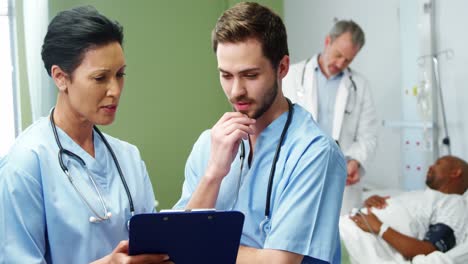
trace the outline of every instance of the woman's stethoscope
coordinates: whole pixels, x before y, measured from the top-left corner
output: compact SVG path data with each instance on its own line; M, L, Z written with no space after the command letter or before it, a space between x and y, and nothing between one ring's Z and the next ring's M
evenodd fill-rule
M50 121L56 142L59 148L58 157L59 163L63 171L66 175L73 187L79 195L86 205L92 212L94 216L89 217L89 222L93 223L108 220L112 215L108 209L103 198L101 193L93 177L89 171L84 160L74 153L68 150L63 148L59 139L53 115L55 108L53 108L50 115ZM80 163L84 167L87 174L97 194L100 203L103 209L104 214L102 215L97 212L97 210L93 207L80 190L76 186L72 177L69 172L68 168L65 164L62 157L63 155L67 155ZM110 145L101 132L95 125L94 129L99 135L103 141L106 147L109 151L115 164L127 195L129 201L130 207L130 211L132 217L134 214L134 207L132 197L120 166L118 161Z
M276 164L278 160L281 148L287 131L290 125L292 119L293 113L293 105L290 100L286 98L288 105L288 114L287 119L282 131L275 153L270 171L269 179L267 189L265 208L265 219L261 222L260 226L261 230L265 232L266 225L269 221L270 215L270 209L272 189L275 171L276 169ZM243 166L245 155L245 147L243 141L241 141L240 162L240 168L239 181L238 185L240 185L240 179L242 175ZM234 203L236 203L237 197Z
M352 70L348 66L347 70L348 72L348 76L353 88L353 92L350 96L348 100L347 106L345 109L345 114L346 114L350 115L354 109L356 105L357 95L357 87L355 82L352 76ZM301 83L300 87L297 88L297 94L302 97L305 93L304 83L306 68L307 64L309 63L312 58L308 58L305 62L302 70ZM315 83L316 87L318 86L317 82L318 82L316 77L315 79ZM351 104L352 106L353 107L348 108ZM352 101L352 104L348 103Z

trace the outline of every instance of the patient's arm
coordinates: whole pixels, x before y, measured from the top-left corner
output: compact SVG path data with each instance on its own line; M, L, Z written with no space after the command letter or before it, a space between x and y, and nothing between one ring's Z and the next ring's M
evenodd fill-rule
M387 205L387 204L386 200L391 197L389 196L382 196L374 195L365 200L364 205L366 207L373 207L381 209L385 208Z
M296 263L298 264L302 262L303 256L295 253L281 250L269 249L258 249L250 247L244 246L240 246L238 254L236 264L251 263L266 263L270 264L275 263L286 263L290 264Z
M407 259L411 259L416 256L421 254L426 255L432 252L437 250L435 246L431 242L427 241L419 240L415 238L407 236L389 227L383 235L383 239L403 256ZM359 214L351 218L363 231L370 232L378 234L382 225L382 223L372 212L368 207L368 214Z
M383 239L388 243L407 259L411 259L420 254L427 255L438 249L434 246L431 242L417 239L412 237L407 236L397 231L390 227L389 227L383 235Z

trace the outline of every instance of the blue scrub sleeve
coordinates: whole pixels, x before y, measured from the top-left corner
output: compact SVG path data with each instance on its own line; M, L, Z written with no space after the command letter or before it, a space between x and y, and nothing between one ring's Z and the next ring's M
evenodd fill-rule
M6 165L0 169L0 213L3 219L0 223L0 263L16 263L20 261L23 263L46 263L45 256L46 249L45 232L46 234L42 190L41 185L36 179L26 172L16 168Z
M181 196L177 202L173 207L173 209L185 209L185 208L190 200L191 196L195 190L197 185L197 178L192 164L194 159L192 154L191 154L188 159L185 168L185 177L184 182L182 188L182 192Z
M156 212L156 201L154 192L153 187L146 168L144 161L141 161L141 171L143 172L144 178L144 186L142 186L142 189L145 189L144 196L145 194L145 199L142 201L146 202L143 212L152 213Z
M346 169L344 159L332 140L324 140L319 142L315 142L298 159L297 163L290 162L285 169L285 175L291 174L287 186L274 203L277 207L273 209L271 221L271 229L266 238L264 248L285 250L313 258L333 263L340 254L340 249L338 227L339 216L346 175ZM290 160L295 158L289 156Z
M211 144L209 140L210 138L210 129L203 132L195 143L185 165L185 178L182 189L182 193L180 198L178 202L174 205L173 209L184 209L190 200L191 196L195 191L199 181L199 178L204 175L198 175L206 170L207 161L202 158L205 157L209 157L209 152Z

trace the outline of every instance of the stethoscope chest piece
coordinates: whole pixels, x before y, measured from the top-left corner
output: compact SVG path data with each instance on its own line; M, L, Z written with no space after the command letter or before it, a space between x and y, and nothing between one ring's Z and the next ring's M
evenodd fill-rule
M265 217L260 223L259 228L260 226L260 232L264 235L268 234L270 232L271 228L271 221L269 217Z

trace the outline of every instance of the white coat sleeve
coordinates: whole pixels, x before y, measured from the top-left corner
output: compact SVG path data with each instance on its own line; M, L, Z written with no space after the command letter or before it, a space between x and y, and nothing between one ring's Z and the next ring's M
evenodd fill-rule
M358 123L355 140L347 149L343 151L345 155L348 159L355 159L360 163L362 172L363 175L368 166L370 159L374 155L377 143L377 137L378 123L376 111L371 92L368 86L368 82L363 79L363 90L362 99L360 102L360 111L358 119Z
M298 101L298 95L297 90L301 88L301 74L300 69L304 64L302 63L298 63L300 64L295 64L291 65L287 74L283 79L282 82L282 90L285 97L289 98L292 102L293 103L297 103Z

